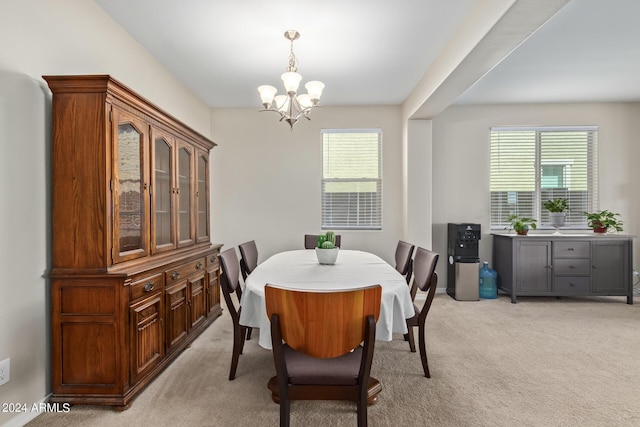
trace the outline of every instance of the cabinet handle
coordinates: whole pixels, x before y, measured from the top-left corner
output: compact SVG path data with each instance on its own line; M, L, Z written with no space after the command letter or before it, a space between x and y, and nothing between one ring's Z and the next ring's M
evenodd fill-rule
M570 269L574 269L576 268L572 265L570 265L569 267Z
M572 247L566 249L569 251L574 251L574 248Z
M180 276L180 273L178 271L174 271L171 276L171 277L173 280L177 280Z
M148 292L154 289L155 285L155 283L150 281L143 286L144 291L147 292Z
M196 270L198 270L202 269L202 265L203 266L201 262L198 262L195 267L196 267Z
M211 262L215 262L216 260L215 256L211 256L210 259Z
M592 265L593 270L594 269L598 269L598 267L594 265Z
M570 287L575 287L575 284L572 282L569 283Z

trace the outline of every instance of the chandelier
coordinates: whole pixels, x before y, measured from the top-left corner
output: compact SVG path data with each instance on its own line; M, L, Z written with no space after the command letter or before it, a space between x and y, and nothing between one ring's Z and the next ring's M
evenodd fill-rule
M264 109L259 111L272 111L280 114L280 121L285 120L290 126L291 131L294 125L300 117L304 117L309 120L309 116L311 109L319 105L319 100L325 85L319 81L310 81L304 85L307 90L307 94L297 94L297 92L302 76L297 73L297 62L293 50L293 42L301 36L296 30L289 30L284 33L284 37L291 42L289 62L286 72L281 75L282 80L286 91L286 95L276 95L277 90L274 86L266 85L261 85L258 89Z

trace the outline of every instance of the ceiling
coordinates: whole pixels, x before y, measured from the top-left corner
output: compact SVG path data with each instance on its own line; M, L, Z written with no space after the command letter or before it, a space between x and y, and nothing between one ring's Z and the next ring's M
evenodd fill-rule
M461 37L470 16L478 13L480 0L351 0L325 0L313 3L309 0L245 0L241 1L203 0L95 0L98 5L183 83L212 107L259 107L258 85L269 84L283 90L279 77L288 64L290 42L283 37L285 30L294 29L302 34L293 47L302 81L321 80L326 85L321 104L326 105L400 105L446 51L445 46L454 37ZM500 55L478 77L462 79L450 100L460 104L487 103L593 101L640 101L640 0L571 0L527 39L514 41L520 45L507 56ZM535 0L518 0L536 6Z

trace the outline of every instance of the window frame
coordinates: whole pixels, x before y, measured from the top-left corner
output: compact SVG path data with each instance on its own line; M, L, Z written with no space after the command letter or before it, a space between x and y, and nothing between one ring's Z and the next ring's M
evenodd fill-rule
M321 230L348 230L381 231L383 222L383 133L381 128L346 128L340 129L332 128L330 129L321 129L322 153L321 152L322 163L321 180L320 184L321 188ZM341 176L329 178L325 177L325 152L326 146L325 135L336 135L339 134L377 134L377 177L353 177ZM339 202L328 201L326 186L332 183L356 183L365 184L376 183L376 192L355 191L351 193L357 194L357 200L348 202L353 203L358 207L358 212L355 216L355 221L348 219L341 223L331 217L327 217L329 211L334 210L330 207L335 205L340 206ZM359 210L361 206L372 207L363 214ZM376 199L370 204L367 199L367 194ZM368 222L364 220L367 216L371 219Z
M507 194L506 198L514 198L515 204L514 208L515 214L534 217L538 222L538 229L553 229L549 221L542 222L548 215L542 205L547 198L569 198L569 203L571 220L562 228L579 230L588 229L586 218L582 215L583 211L596 211L598 204L598 165L597 159L598 137L598 126L495 126L490 128L490 151L489 155L490 171L490 229L496 230L508 227L504 210L500 204L500 193L515 193ZM499 133L514 134L520 132L535 132L534 147L523 147L534 151L534 164L533 169L534 179L526 176L523 180L523 186L533 186L530 212L526 200L527 190L493 190L496 181L505 177L494 177L494 163L498 157L501 162L505 155L498 153L494 153L495 147L494 138L499 139ZM549 142L544 136L553 138L553 134L558 134L562 132L585 132L586 151L583 155L585 159L583 166L586 172L582 181L585 187L581 208L572 208L571 193L581 190L571 190L571 180L576 178L572 177L571 169L575 163L579 167L580 163L576 161L577 155L570 152L563 158L544 158L551 148L544 150L544 145ZM563 187L544 187L543 170L545 166L563 166ZM515 148L518 137L507 138L499 149L509 150ZM518 193L523 193L525 201L520 203L516 200ZM542 200L545 192L550 192L551 196ZM524 206L523 210L519 210L518 204ZM563 193L569 193L568 197L564 197ZM554 191L560 195L554 195Z

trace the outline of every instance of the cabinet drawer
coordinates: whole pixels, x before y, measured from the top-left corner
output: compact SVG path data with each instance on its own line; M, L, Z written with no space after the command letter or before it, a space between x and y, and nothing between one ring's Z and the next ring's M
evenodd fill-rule
M207 257L207 269L208 271L212 271L216 270L220 268L217 254L212 254Z
M576 241L568 241L566 242L553 242L553 254L554 258L590 258L590 242Z
M569 275L571 276L576 275L590 275L591 266L590 259L586 258L587 259L554 259L554 267L555 275Z
M206 260L205 258L200 258L195 260L175 267L166 271L165 274L165 279L166 287L182 279L186 278L190 275L196 272L200 271L204 271Z
M554 279L554 292L566 294L575 293L586 294L590 293L590 277L560 277Z
M162 274L157 274L132 283L130 287L130 296L131 302L141 297L151 295L162 290Z

